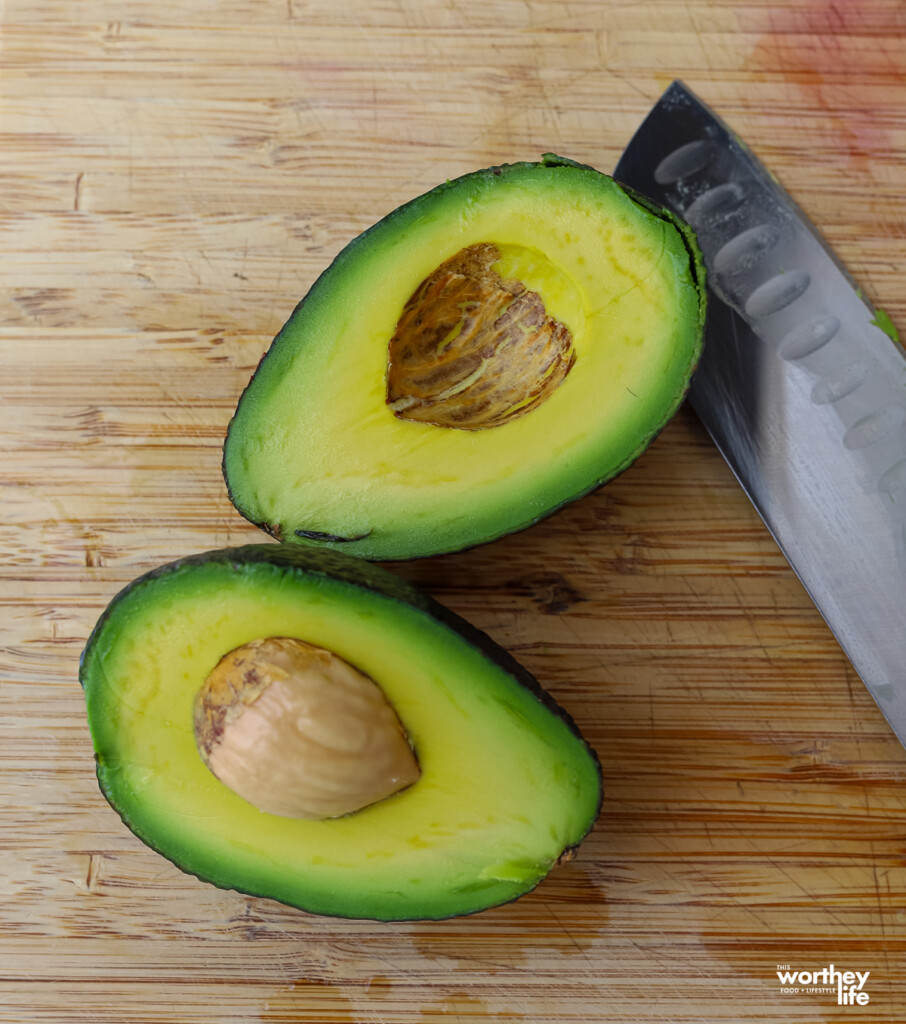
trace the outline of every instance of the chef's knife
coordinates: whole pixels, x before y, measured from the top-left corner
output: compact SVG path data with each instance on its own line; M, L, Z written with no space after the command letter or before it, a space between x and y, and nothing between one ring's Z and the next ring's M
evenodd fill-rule
M690 390L692 405L900 739L906 745L906 383L906 357L887 318L873 309L801 210L735 134L682 84L674 81L646 118L618 163L614 177L679 214L695 228L709 275L709 310L704 354Z

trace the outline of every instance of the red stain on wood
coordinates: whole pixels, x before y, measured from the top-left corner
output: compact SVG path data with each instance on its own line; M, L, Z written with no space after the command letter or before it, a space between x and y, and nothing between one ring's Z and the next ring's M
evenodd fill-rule
M780 75L788 84L796 104L805 103L830 125L840 152L845 153L851 169L869 175L894 152L890 132L900 114L906 81L906 58L902 41L906 23L906 7L869 0L849 0L833 3L811 0L802 6L769 10L765 30L747 64L749 69L771 76Z

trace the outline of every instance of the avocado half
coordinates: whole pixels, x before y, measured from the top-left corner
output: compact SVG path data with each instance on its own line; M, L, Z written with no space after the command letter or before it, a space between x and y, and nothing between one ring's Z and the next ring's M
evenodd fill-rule
M320 914L384 920L435 919L471 913L515 899L530 890L585 837L599 812L602 794L599 763L572 720L516 661L479 631L402 580L359 559L332 552L267 544L214 551L167 564L132 583L112 601L89 638L80 668L101 789L130 830L183 870L219 886L268 897ZM260 811L218 780L201 759L193 730L193 700L210 672L226 653L255 639L274 636L296 638L334 652L376 682L401 720L420 765L421 777L406 789L345 817L301 821Z
M392 212L346 246L301 301L261 362L239 402L225 442L223 468L232 502L244 517L279 539L332 548L370 559L397 560L459 550L520 530L614 477L640 455L681 404L701 350L705 308L704 268L693 232L682 220L593 168L550 155L540 161L492 167L448 182ZM433 365L404 335L417 330L441 361L461 346L460 371L438 365L435 390L474 389L474 405L501 399L486 390L514 378L507 415L455 425L406 419L409 397L395 389L394 377L420 358L421 383L431 390ZM440 296L450 277L444 270L493 276L502 288L461 293L467 298L505 295L486 328L467 349L473 305L460 301L463 313L417 304L427 288ZM515 320L506 297L521 289L555 328L552 357L539 347L524 355L519 339L535 327ZM478 272L471 257L482 250L495 262ZM473 370L483 358L487 372L478 386ZM532 376L548 388L538 395Z

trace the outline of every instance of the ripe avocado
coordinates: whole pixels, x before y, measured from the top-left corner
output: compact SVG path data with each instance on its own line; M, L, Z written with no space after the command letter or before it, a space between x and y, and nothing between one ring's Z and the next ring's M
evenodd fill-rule
M435 919L471 913L515 899L534 887L589 832L601 805L600 764L569 717L521 666L486 636L402 580L367 562L331 551L267 544L210 552L165 565L133 582L110 603L89 639L80 668L102 792L134 833L184 870L214 884L272 898L320 914L384 920ZM251 641L270 636L302 640L335 653L376 682L396 712L418 760L421 776L408 788L353 813L324 820L301 820L260 811L215 777L197 748L192 722L197 693L227 653Z
M243 516L279 539L341 550L369 559L398 560L463 549L522 529L615 476L641 453L680 405L700 354L705 308L704 269L692 230L678 218L593 168L549 155L540 162L488 168L448 182L392 212L345 247L304 298L274 341L240 400L224 445L224 473L232 501Z

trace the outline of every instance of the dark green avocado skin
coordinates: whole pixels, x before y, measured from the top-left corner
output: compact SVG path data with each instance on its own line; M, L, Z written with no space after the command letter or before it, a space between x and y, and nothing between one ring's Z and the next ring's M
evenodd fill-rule
M295 539L283 537L279 526L249 516L232 489L227 471L226 460L232 426L261 366L273 353L282 336L306 301L304 296L284 326L274 338L242 392L235 412L227 428L221 461L221 470L229 500L242 517L278 541L297 539L303 542L341 544L362 539L362 537L339 537L332 534L296 531ZM670 210L661 206L629 186L617 181L617 185L634 203L674 227L678 232L688 252L691 274L699 296L698 331L703 345L708 297L704 259L692 227ZM652 437L637 451L630 453L621 467L576 494L566 496L561 503L526 521L514 529L503 530L495 536L481 539L474 544L454 547L436 554L445 554L480 546L529 528L604 485L626 470L665 426L675 413L671 412ZM397 208L350 241L337 256L333 264L324 270L312 286L312 291L321 279L348 259L359 243L380 225L413 206L422 203L427 197L451 187L452 181L447 181ZM590 165L546 152L538 164L547 167L572 166L594 170ZM517 164L502 164L481 170L467 176L498 176ZM379 559L384 562L411 561L409 556L388 554ZM687 379L685 395L698 364L697 360Z
M560 860L567 860L592 829L601 809L603 798L600 759L584 738L574 720L524 667L487 635L406 581L369 562L331 550L275 544L260 544L214 550L185 557L153 569L130 583L114 597L96 624L80 657L80 684L85 688L88 662L93 655L95 641L118 603L133 590L159 578L197 566L218 563L238 568L253 563L271 565L276 571L304 573L342 581L406 605L414 606L461 635L467 642L509 674L540 703L559 718L582 743L597 769L599 781L599 795L596 809L588 829L578 842L564 850ZM137 827L115 803L107 789L96 757L96 771L101 791L121 820L143 843L201 881L229 891L235 891L215 876L185 867L158 845L154 836ZM387 922L410 920L414 918L373 917L317 911L318 915ZM414 920L441 920L483 912L481 907L474 911L437 916L425 915ZM276 899L270 892L242 890L248 895ZM521 898L524 892L508 902ZM297 909L306 909L287 903Z

